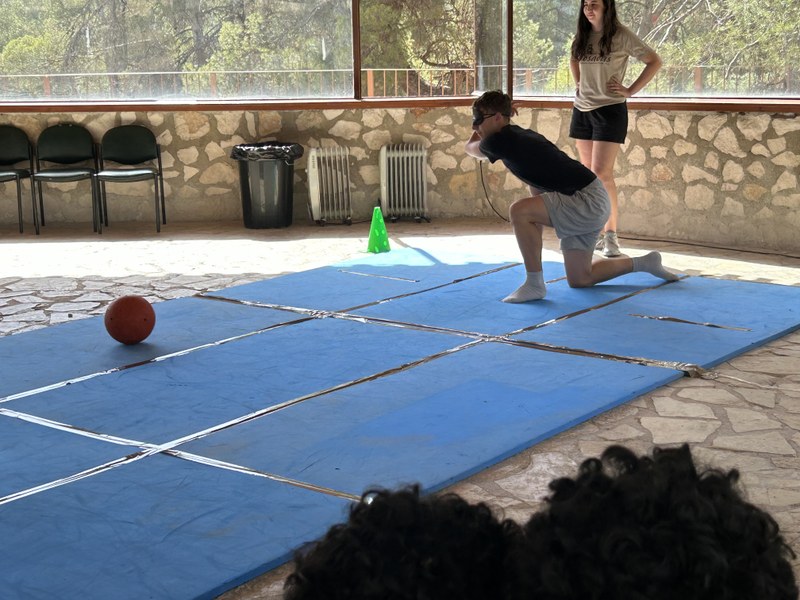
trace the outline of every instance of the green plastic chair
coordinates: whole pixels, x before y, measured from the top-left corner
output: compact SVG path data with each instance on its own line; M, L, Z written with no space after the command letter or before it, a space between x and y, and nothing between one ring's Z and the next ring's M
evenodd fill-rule
M45 217L42 187L42 183L55 184L89 180L91 185L93 220L94 232L102 233L102 223L99 200L94 177L98 169L96 145L90 133L85 127L75 124L56 124L45 129L39 136L35 155L36 169L33 178L37 187L41 225L45 226Z
M19 232L23 233L22 180L31 178L34 171L34 157L33 148L27 135L23 130L11 125L0 125L0 182L14 181L16 184L19 227ZM37 235L39 233L39 222L34 187L31 181L31 194L34 226Z
M146 181L152 179L154 187L154 196L156 231L160 232L162 223L166 224L163 174L160 147L153 133L144 126L132 124L119 126L111 129L104 134L100 147L100 169L95 177L99 184L104 224L108 227L108 214L106 188L107 183ZM115 167L108 167L107 162L117 163Z

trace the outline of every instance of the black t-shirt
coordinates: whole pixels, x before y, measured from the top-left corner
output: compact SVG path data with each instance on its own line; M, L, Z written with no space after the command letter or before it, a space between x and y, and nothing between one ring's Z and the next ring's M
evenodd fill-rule
M500 159L512 173L524 182L546 192L553 191L568 195L572 195L596 179L595 174L579 162L571 158L543 136L534 131L510 124L480 142L480 151L493 163Z

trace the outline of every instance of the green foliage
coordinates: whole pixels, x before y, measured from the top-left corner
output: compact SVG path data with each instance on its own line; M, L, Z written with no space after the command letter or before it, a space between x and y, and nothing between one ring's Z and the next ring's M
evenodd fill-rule
M39 15L28 7L30 3L25 0L6 0L0 2L0 21L4 24L0 31L0 48L4 48L9 42L17 38L27 35L36 35L38 28L35 20Z
M735 95L782 94L789 92L787 76L800 57L800 21L796 16L800 4L795 0L710 0L688 3L677 0L661 0L652 4L626 2L620 4L621 19L659 51L664 62L659 93L670 94L691 94L703 90Z
M410 67L405 53L404 33L400 25L402 17L401 7L398 3L378 0L362 0L360 14L362 26L361 31L361 63L363 69L406 68Z
M377 89L378 94L393 95L395 88L401 96L408 89L413 93L451 93L455 86L466 77L465 70L474 68L475 26L474 0L361 0L361 34L362 68L366 70L388 70L387 90Z
M528 21L514 25L514 45L515 43L514 59L515 65L528 66L544 66L548 64L554 48L552 40L540 38L539 31L540 28L538 23Z
M444 2L437 0L418 0L406 7L402 14L400 27L404 33L404 51L408 63L418 76L426 90L436 90L440 92L452 89L454 85L454 70L472 67L472 48L474 44L474 14L471 0L455 0Z
M54 97L161 97L171 95L201 97L214 93L226 96L350 95L353 59L350 0L25 0L0 0L0 75L31 76L2 80L6 97L41 97L45 74L54 82ZM646 91L661 94L693 94L700 85L704 93L800 95L796 65L800 63L800 0L616 0L621 20L657 50L665 65ZM505 0L360 0L361 68L375 71L375 93L421 94L436 93L468 93L472 75L491 65L502 71L504 59ZM567 58L580 4L578 0L513 0L515 91L522 93L571 93ZM390 91L381 89L385 69L401 74ZM481 71L484 80L495 76Z
M514 67L549 68L557 68L562 57L564 48L568 48L576 29L578 1L566 1L517 0L514 4Z
M12 40L6 44L0 57L0 70L5 73L18 73L45 74L53 72L55 67L59 64L64 46L63 39L51 34L39 36L26 35Z

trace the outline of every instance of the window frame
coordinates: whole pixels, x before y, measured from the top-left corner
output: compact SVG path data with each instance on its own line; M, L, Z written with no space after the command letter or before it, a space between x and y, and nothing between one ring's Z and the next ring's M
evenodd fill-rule
M351 0L353 48L353 97L310 99L192 101L178 102L155 101L149 102L136 101L26 102L7 102L0 100L0 109L7 113L99 112L148 111L174 112L181 111L210 112L237 110L254 111L398 108L437 108L471 106L475 96L383 98L362 98L361 42L360 37L360 0ZM759 112L800 114L800 98L756 97L648 97L628 98L629 107L636 110L648 110L707 112ZM513 9L513 0L506 0L506 92L513 96ZM525 96L514 100L520 107L561 109L572 108L572 98L552 96L540 97Z
M58 113L71 112L80 113L103 112L171 112L188 111L193 112L256 111L322 110L333 109L388 109L469 107L474 100L474 96L439 98L412 98L285 100L198 102L177 103L173 102L93 102L71 103L46 102L38 103L0 103L0 109L6 113ZM661 98L650 97L629 99L628 106L634 110L684 111L691 112L727 112L772 113L800 114L800 99L787 99L679 98ZM543 97L527 97L515 100L519 107L542 109L571 109L574 103L570 97Z

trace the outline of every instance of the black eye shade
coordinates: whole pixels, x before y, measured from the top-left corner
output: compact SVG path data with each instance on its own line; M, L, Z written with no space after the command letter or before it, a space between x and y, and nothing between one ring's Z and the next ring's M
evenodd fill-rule
M472 123L473 127L480 125L486 118L490 117L495 113L489 114L484 114L477 108L473 108L473 118Z
M485 114L481 112L478 108L474 107L472 110L473 114L473 118L472 123L473 127L480 125L484 120L493 116L498 113L497 112ZM500 113L504 115L502 116L510 117L510 114Z

